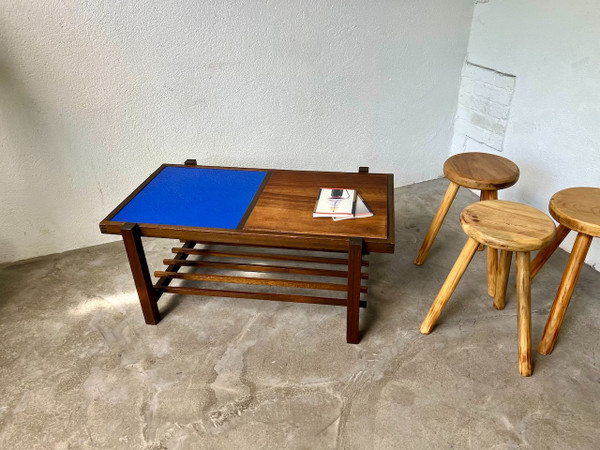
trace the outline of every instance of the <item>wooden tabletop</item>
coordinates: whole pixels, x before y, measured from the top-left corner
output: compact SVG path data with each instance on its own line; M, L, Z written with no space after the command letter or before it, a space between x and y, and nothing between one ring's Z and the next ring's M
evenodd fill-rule
M497 190L506 188L515 184L519 177L519 167L511 161L501 156L486 153L472 152L456 154L445 161L444 168L444 174L451 181L468 188L482 190Z
M553 195L549 203L549 210L551 214L558 222L572 230L586 234L591 236L600 237L600 188L592 187L575 187L562 190Z
M366 238L386 239L388 235L388 176L384 174L340 173L331 173L296 171L280 171L274 170L245 224L244 230L332 236L356 236ZM356 189L361 196L374 213L372 217L339 221L334 221L330 218L313 218L312 214L321 187Z
M515 202L495 200L488 200L475 203L465 208L461 213L460 220L462 227L468 235L484 245L510 251L533 251L544 247L553 239L555 231L555 224L549 216L533 207Z
M124 222L118 220L120 211L141 195L147 193L165 168L205 169L262 171L268 173L238 225L213 228L205 225L200 226L171 222L168 217L161 222L138 223L135 218L126 218L127 222L137 222L142 236L182 239L203 242L223 243L305 249L346 250L351 237L361 237L364 241L366 250L376 252L394 252L394 226L393 175L362 172L328 172L233 168L164 164L147 179L100 223L102 233L119 234ZM312 215L320 188L342 188L355 189L374 213L372 217L335 221L330 218L313 218ZM190 196L202 203L203 193L184 189L174 182L175 189L173 198L181 196ZM170 202L169 198L154 208L167 209L165 205ZM153 216L145 213L144 218Z

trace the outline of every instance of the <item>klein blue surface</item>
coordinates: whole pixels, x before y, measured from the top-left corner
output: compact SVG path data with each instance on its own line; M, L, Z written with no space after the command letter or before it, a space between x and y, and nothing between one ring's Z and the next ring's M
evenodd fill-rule
M246 171L230 169L219 169L165 166L164 169L110 220L112 221L167 225L231 229L236 229L261 184L267 172L261 171Z

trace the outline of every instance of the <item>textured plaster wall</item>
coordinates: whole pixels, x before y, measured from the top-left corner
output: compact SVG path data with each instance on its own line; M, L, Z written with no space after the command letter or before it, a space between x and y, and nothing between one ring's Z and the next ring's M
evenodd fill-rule
M0 2L0 263L105 242L111 238L100 235L96 224L159 164L194 158L205 164L312 169L356 170L359 165L369 165L373 171L394 171L397 186L438 177L450 144L462 64L465 57L473 8L473 0L337 1L326 0L280 1L154 1L116 2L37 0Z
M594 0L572 0L568 2L560 0L492 0L475 6L467 59L473 63L517 76L502 155L516 162L521 170L521 178L515 186L500 194L501 198L524 202L546 211L549 199L555 191L574 186L600 186L600 3ZM588 255L587 262L600 270L600 243L596 238ZM575 237L569 236L562 247L570 251Z

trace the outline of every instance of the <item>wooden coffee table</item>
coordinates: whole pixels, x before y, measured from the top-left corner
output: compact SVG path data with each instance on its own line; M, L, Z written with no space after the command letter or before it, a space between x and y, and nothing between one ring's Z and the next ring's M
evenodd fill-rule
M343 306L347 307L347 343L359 343L359 308L366 304L359 296L368 290L360 282L368 279L368 272L362 270L370 263L362 257L372 252L394 253L393 174L370 174L367 168L360 168L358 173L229 168L200 166L193 160L187 160L184 165L163 164L100 223L101 233L122 235L146 324L157 324L161 318L157 303L163 293L246 298ZM312 214L320 187L339 187L356 189L374 213L372 217L339 221L328 218L313 218ZM156 282L151 279L142 244L141 236L178 239L183 243L172 250L175 256L164 260L165 270L155 272ZM190 286L192 282L215 284L269 286L276 288L315 291L344 291L347 295L343 298L277 292L211 288ZM213 249L210 245L252 247L250 251ZM322 277L343 278L344 283L324 282ZM233 271L240 276L213 274L220 270ZM337 253L333 255L313 255L313 251ZM172 280L180 280L185 285L171 286ZM182 273L181 267L190 267L193 271ZM284 253L274 253L272 249L286 249ZM196 255L202 259L189 260L189 255ZM342 270L331 269L332 265L340 265ZM287 249L303 250L300 255ZM298 280L299 274L309 280ZM196 244L206 244L201 248L196 248ZM212 273L198 273L203 269Z

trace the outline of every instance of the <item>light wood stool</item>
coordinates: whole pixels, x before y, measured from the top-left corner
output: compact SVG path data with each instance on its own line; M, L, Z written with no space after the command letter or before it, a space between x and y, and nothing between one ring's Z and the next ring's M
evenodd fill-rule
M418 265L423 264L460 186L481 191L480 200L494 200L498 198L497 191L514 185L519 177L519 169L517 165L505 158L492 154L471 152L454 155L445 161L444 168L444 173L450 184L426 235L414 262ZM488 293L493 297L495 286L495 274L497 269L498 259L497 249L488 248Z
M572 230L578 233L550 312L538 349L539 353L547 355L552 352L556 341L569 303L579 276L593 237L600 237L600 188L586 187L576 187L560 191L553 196L549 203L549 212L559 223L555 238L548 247L540 251L532 263L531 270L531 279L535 277L541 268L568 234Z
M505 305L505 295L512 256L512 252L516 252L517 275L517 319L519 366L519 372L524 376L530 376L532 372L531 363L530 251L541 249L551 241L555 233L555 226L550 217L535 208L517 203L507 201L494 200L478 202L467 207L462 212L460 218L461 226L469 238L444 283L420 328L421 333L430 334L443 309L454 291L480 244L496 249L500 249L500 263L498 269L497 289L495 290L494 307L502 310Z

